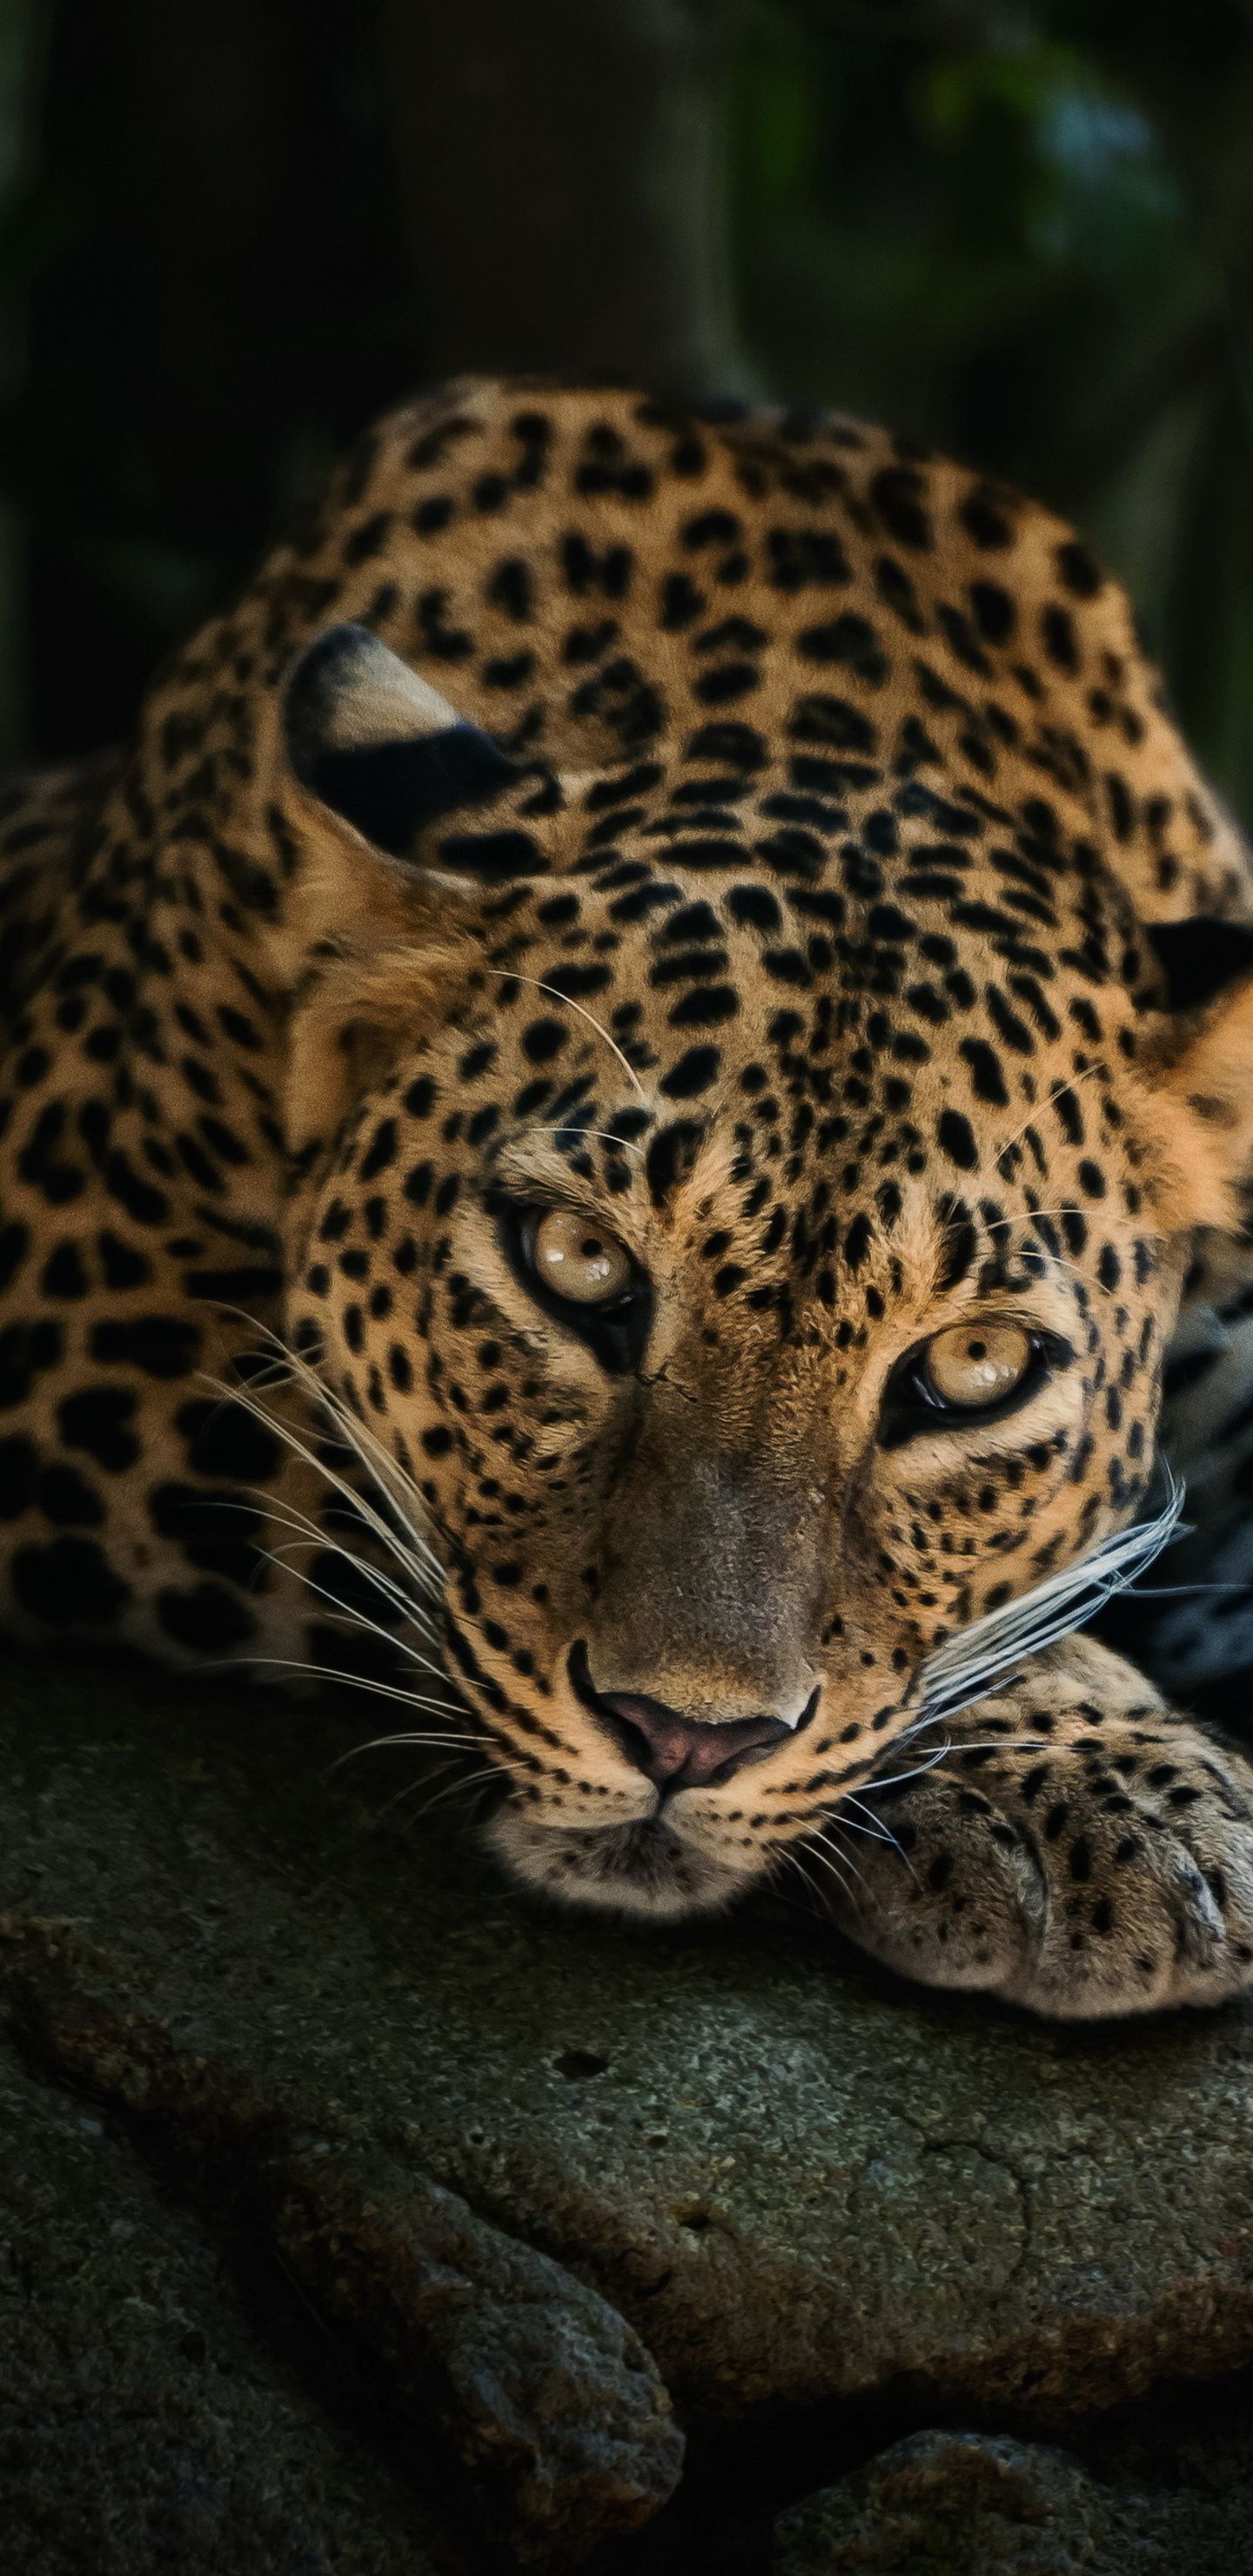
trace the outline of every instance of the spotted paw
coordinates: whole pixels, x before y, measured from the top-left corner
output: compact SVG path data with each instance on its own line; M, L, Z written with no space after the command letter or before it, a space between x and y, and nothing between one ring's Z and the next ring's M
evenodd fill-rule
M1058 1742L1052 1713L1032 1711L1039 1733L1026 1741L1022 1704L1006 1702L965 1713L966 1742L920 1778L863 1793L855 1832L834 1822L849 1894L836 1900L837 1920L855 1942L897 1970L927 1984L986 1990L1053 2018L1093 2018L1220 2001L1253 1983L1253 1768L1187 1720L1156 1709L1105 1721L1090 1707ZM1003 1750L992 1730L1014 1738ZM872 1814L881 1839L864 1830Z

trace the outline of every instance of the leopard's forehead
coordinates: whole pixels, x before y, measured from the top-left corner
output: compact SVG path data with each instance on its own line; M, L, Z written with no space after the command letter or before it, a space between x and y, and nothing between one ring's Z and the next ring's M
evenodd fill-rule
M1248 887L1237 840L1180 747L1121 593L1061 519L983 476L858 422L758 408L712 418L617 391L532 391L472 384L396 415L371 434L299 538L279 549L250 593L153 695L149 731L153 775L173 803L201 804L211 757L239 835L264 783L266 714L293 654L333 618L361 621L536 773L531 806L488 834L447 831L502 875L682 839L691 870L729 863L801 885L836 852L843 871L892 872L902 844L998 847L1000 904L1029 923L1034 882L1012 871L1108 868L1144 919L1241 909ZM544 806L561 772L570 815L555 828ZM276 864L269 827L257 832L256 867Z
M513 1115L589 1124L629 1077L659 1124L722 1121L742 1150L793 1182L818 1172L845 1206L862 1190L890 1212L901 1193L884 1179L932 1173L941 1191L1046 1172L1064 1158L1069 1192L1095 1202L1139 1161L1139 1142L1113 1096L1135 1045L1135 992L1147 968L1120 892L1064 859L1046 833L985 846L981 826L960 838L909 840L886 803L856 839L837 837L829 806L788 827L787 866L764 867L748 804L735 810L736 833L705 844L693 869L684 836L668 829L672 781L653 780L664 833L642 817L640 780L615 847L576 857L559 884L524 882L495 899L485 924L487 974L478 996L510 1032L529 1076L514 1090L515 1063L489 1059ZM905 824L917 817L918 798L907 795Z
M956 1049L974 1062L984 1021L992 1050L1020 1074L1031 1059L1114 1038L1148 985L1152 962L1124 894L1090 851L1065 844L1047 804L1000 832L913 782L857 819L811 782L805 793L728 778L704 782L708 796L731 793L735 805L691 810L682 773L653 763L622 786L631 803L614 817L613 845L577 811L550 830L550 861L563 881L515 884L488 904L483 917L493 965L543 952L552 958L558 987L586 1000L635 985L627 1016L676 1030L716 1032L749 1008L782 1039L832 1037L831 1011L838 1006L840 1034L864 1027L874 1045L891 1048L901 1066L922 1066ZM1006 1096L985 1049L980 1058L988 1102ZM471 858L477 834L461 833L459 854Z

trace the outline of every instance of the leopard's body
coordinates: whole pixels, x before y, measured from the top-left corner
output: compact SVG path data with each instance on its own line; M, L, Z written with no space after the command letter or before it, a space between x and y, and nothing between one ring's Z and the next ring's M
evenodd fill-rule
M937 1644L1047 1579L1147 1507L1164 1361L1183 1363L1168 1440L1209 1507L1192 1549L1234 1583L1250 1569L1243 1494L1253 1442L1253 1266L1237 1227L1253 1081L1244 996L1170 1013L1147 926L1219 919L1236 965L1253 903L1247 852L1190 763L1115 586L1049 512L873 430L770 413L682 418L635 396L468 386L384 422L307 526L157 682L126 760L13 786L0 829L0 990L6 1017L0 1169L0 1579L9 1627L318 1669L429 1652L416 1598L431 1548L443 1579L442 1650L502 1783L491 1833L522 1876L582 1900L674 1912L720 1900L824 1837L856 1864L836 1911L860 1940L914 1973L1077 2014L1220 1996L1253 1976L1253 1775L1116 1656L1068 1637L950 1724L953 1751L918 1778L918 1674ZM932 1335L1008 1315L1039 1357L1024 1400L971 1425L896 1419L901 1367ZM516 1226L525 1209L571 1210L624 1245L640 1288L631 1328L582 1335L525 1274ZM626 1750L614 1707L675 1714L695 1743L775 1717L751 1761L654 1780ZM1181 1609L1163 1646L1174 1684L1251 1657L1235 1592L1222 1622ZM293 1346L332 1404L332 1426L307 1375L268 1389L266 1333ZM849 1797L871 1803L895 1840L840 1841Z

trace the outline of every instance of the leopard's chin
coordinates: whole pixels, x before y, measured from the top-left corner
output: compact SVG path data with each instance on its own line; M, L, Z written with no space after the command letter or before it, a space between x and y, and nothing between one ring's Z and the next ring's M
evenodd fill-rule
M488 1843L517 1879L567 1903L664 1922L722 1910L747 1890L759 1874L756 1870L730 1866L683 1836L659 1816L618 1825L584 1829L539 1824L505 1803L485 1829Z

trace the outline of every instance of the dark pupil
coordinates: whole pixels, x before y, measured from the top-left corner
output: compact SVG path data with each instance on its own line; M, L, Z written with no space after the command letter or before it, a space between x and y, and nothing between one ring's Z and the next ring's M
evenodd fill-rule
M597 1258L601 1253L602 1247L599 1241L593 1238L585 1239L580 1247L583 1257L589 1260Z
M971 1341L968 1345L968 1355L971 1359L978 1360L986 1355L986 1344L981 1341Z

